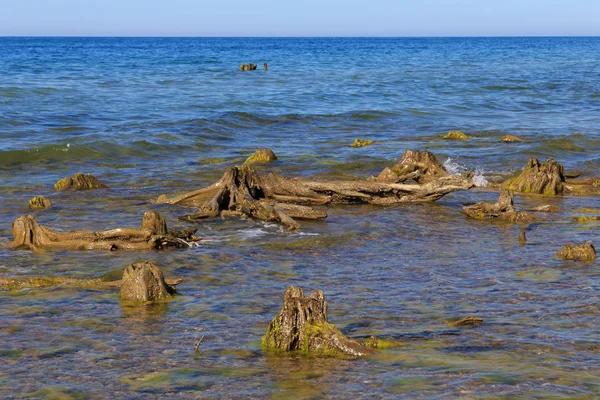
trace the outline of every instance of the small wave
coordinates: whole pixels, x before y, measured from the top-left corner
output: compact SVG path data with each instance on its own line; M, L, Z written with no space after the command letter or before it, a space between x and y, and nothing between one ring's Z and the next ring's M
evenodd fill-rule
M451 175L460 175L469 172L467 168L457 162L457 158L448 158L443 165ZM486 187L489 185L489 181L485 178L484 173L482 168L476 168L473 172L472 183L477 187Z
M487 90L495 90L493 91L499 90L497 91L504 90L528 90L532 89L526 86L515 86L495 85L489 85L487 86L482 86L482 89Z

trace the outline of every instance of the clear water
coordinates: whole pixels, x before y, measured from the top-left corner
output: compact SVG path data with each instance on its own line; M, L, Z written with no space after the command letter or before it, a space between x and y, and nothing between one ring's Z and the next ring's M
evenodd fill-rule
M497 198L492 191L476 190L451 194L433 204L393 207L331 206L326 222L303 223L302 233L286 233L277 226L253 221L220 220L198 223L198 234L207 240L202 247L178 251L131 253L0 251L0 276L98 277L139 259L155 259L168 276L185 278L177 298L165 305L133 309L121 304L115 291L56 288L0 291L0 397L65 396L129 398L153 397L358 398L387 397L426 398L484 397L593 398L600 394L600 275L597 264L560 262L554 255L564 242L598 240L598 223L575 224L570 221L580 207L600 208L599 197L516 198L519 209L550 202L565 210L530 228L527 247L518 246L519 226L470 221L460 212L463 204ZM281 160L260 170L295 176L342 178L367 177L394 163L406 149L428 149L458 168L479 172L491 183L516 173L530 157L556 157L568 170L594 177L600 166L600 38L346 39L244 39L0 38L0 241L10 241L12 220L28 212L26 203L33 195L46 195L55 206L33 213L40 223L62 230L139 226L143 212L154 208L166 216L170 228L187 227L175 218L188 210L151 204L160 193L175 194L213 183L228 166L238 164L257 148L271 147ZM386 336L405 342L407 347L382 351L362 360L334 360L265 354L258 344L290 284L324 291L330 306L330 320L351 337ZM77 172L94 173L111 189L76 193L53 193L52 184ZM446 320L469 315L484 317L483 326L453 329ZM476 137L464 143L440 139L448 130L462 130ZM504 134L518 135L527 143L503 145L497 141ZM376 140L374 145L357 149L348 146L356 138ZM259 63L258 71L239 73L240 63ZM202 334L206 335L197 355L193 347Z

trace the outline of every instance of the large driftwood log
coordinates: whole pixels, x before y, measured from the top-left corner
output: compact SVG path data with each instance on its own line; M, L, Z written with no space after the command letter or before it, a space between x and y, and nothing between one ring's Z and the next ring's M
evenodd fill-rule
M134 250L160 249L167 247L189 247L196 243L199 239L193 236L193 232L177 233L168 233L164 219L156 211L147 211L144 215L141 228L120 228L104 231L81 231L59 232L38 224L34 217L30 215L17 218L12 224L13 241L4 247L15 249L50 250Z
M216 183L208 187L170 198L162 195L157 199L157 203L166 203L199 208L199 213L182 217L191 220L214 217L230 212L265 221L281 223L291 229L299 229L300 225L294 219L318 219L326 217L326 213L315 210L309 206L333 204L354 204L365 203L381 205L391 205L409 202L428 202L437 200L447 194L456 191L469 189L474 186L469 180L456 176L443 176L424 185L374 182L362 180L354 181L321 181L297 178L291 179L272 174L261 176L249 165L230 167Z

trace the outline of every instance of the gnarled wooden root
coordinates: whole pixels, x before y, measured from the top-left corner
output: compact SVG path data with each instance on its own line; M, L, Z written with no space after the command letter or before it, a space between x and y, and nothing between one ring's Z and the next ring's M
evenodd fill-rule
M82 231L58 232L38 224L34 217L30 215L17 218L12 224L13 241L4 247L15 249L52 250L135 250L161 249L167 247L190 247L190 242L196 242L200 240L187 231L184 238L167 233L165 220L155 211L147 211L144 215L141 229L129 228L120 228L104 231Z
M156 202L199 208L199 213L182 217L182 219L193 220L215 217L225 212L229 214L234 213L261 220L281 223L291 229L299 229L299 224L292 218L315 219L325 218L327 214L309 207L315 205L340 204L356 204L365 203L383 205L390 205L409 202L425 202L434 201L453 191L466 190L474 186L471 181L457 176L442 176L423 185L375 182L363 180L357 181L320 181L305 179L291 179L272 174L260 177L253 168L247 165L229 168L218 182L208 187L171 198L161 195Z
M495 219L513 222L530 222L538 219L534 216L525 212L518 212L514 206L514 196L512 191L504 189L502 189L497 203L479 202L470 206L463 207L463 212L471 218L478 219Z

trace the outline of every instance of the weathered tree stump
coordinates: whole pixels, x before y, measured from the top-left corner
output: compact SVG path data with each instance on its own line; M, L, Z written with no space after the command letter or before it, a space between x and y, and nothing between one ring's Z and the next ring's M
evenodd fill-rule
M335 356L344 355L356 357L368 355L371 351L365 345L343 335L336 326L328 322L327 311L327 305L322 291L314 290L310 296L305 296L301 288L290 286L285 291L282 309L271 322L261 343L265 349L277 349L287 351L299 350L311 355L330 355Z
M87 189L108 188L103 183L93 176L89 174L85 175L81 173L77 173L72 177L67 177L60 180L53 186L56 191L71 190L82 190Z
M312 209L310 205L343 204L358 204L365 203L381 205L391 205L409 202L425 202L434 201L449 193L460 190L467 190L473 186L472 182L457 176L444 176L423 185L395 184L367 181L319 181L304 179L289 179L273 174L261 177L251 166L230 167L219 180L211 186L171 198L161 195L156 202L199 208L199 213L180 217L190 221L218 216L225 212L229 214L234 213L264 221L280 223L292 230L301 228L295 219L317 219L325 217L325 213Z
M525 212L518 212L514 206L514 196L512 191L502 189L497 203L479 202L473 205L463 207L463 211L468 217L476 219L495 219L513 222L530 222L536 220L536 217Z
M44 209L49 208L52 204L50 200L45 198L44 196L35 196L30 201L29 199L28 208L33 210Z
M509 179L502 184L502 187L517 192L542 194L547 195L563 194L565 179L563 166L553 159L547 159L542 165L537 158L530 158L527 162L526 166L519 176Z
M266 148L264 149L256 150L254 154L250 156L246 159L245 163L267 163L275 161L278 159L275 154L271 149Z
M187 231L184 237L179 237L167 232L166 224L159 214L153 211L149 211L144 214L142 228L138 229L132 228L120 228L104 231L81 231L61 232L39 225L33 216L23 216L16 219L12 224L13 241L4 247L15 249L52 250L138 250L161 249L167 247L190 247L200 240Z
M406 150L403 155L400 161L391 168L385 168L376 179L377 181L394 183L403 182L409 179L413 179L420 184L430 182L442 176L448 175L448 171L436 158L434 154L426 150L416 151L410 150Z
M142 302L162 300L169 298L175 293L175 289L166 283L162 272L158 266L152 262L148 261L129 264L124 271L120 286L120 296L122 300L131 301L138 301Z
M584 261L592 261L596 259L596 251L594 247L591 243L583 243L585 244L573 245L567 244L563 246L561 250L557 253L557 257L567 260Z

